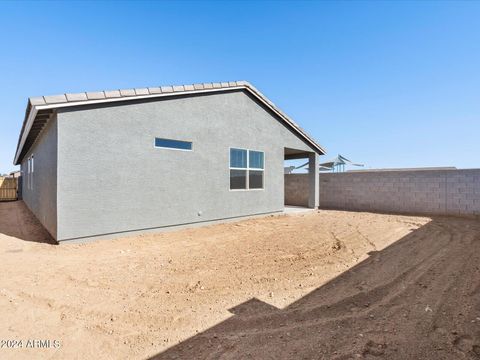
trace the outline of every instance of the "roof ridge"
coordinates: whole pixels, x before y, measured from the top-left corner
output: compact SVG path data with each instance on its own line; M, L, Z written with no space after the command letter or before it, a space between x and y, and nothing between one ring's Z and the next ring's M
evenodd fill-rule
M29 97L29 102L32 106L41 105L46 105L85 101L127 97L155 95L166 93L172 93L203 90L218 89L242 86L254 88L248 81L230 81L226 82L212 82L177 85L169 85L149 87L107 90L95 91L88 91L76 93L68 93L52 95Z
M75 106L93 103L102 103L137 99L155 98L164 96L164 94L196 94L203 91L208 92L213 92L231 89L235 90L240 89L246 89L302 137L315 149L320 153L325 154L325 150L294 121L280 109L248 81L230 81L226 82L200 83L184 85L174 85L124 89L74 93L67 93L59 95L32 97L28 99L27 107L24 120L18 141L14 164L18 164L19 159L23 150L24 143L29 135L31 127L36 119L37 111L44 111L62 107Z

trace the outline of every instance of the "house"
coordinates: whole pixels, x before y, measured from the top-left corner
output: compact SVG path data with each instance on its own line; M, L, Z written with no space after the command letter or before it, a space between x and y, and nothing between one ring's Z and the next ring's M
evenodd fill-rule
M280 212L284 210L284 159L308 158L310 170L309 207L318 207L318 156L324 154L324 149L294 122L248 82L239 81L68 94L29 98L13 164L21 164L23 201L57 241L102 238L174 226Z

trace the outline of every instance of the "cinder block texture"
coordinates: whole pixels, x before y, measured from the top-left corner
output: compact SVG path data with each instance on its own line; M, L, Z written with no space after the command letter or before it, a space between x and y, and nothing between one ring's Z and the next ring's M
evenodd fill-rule
M320 207L327 209L357 210L383 212L443 215L480 215L480 169L471 170L426 170L353 172L320 174Z
M285 200L284 198L285 205L300 206L308 207L309 189L309 183L308 174L286 174L284 177L285 193Z
M410 214L473 216L480 216L480 169L470 169L466 170L416 170L394 171L373 171L337 173L323 173L319 175L320 208L330 209L381 212ZM308 174L287 174L285 178L285 204L304 205L308 192Z

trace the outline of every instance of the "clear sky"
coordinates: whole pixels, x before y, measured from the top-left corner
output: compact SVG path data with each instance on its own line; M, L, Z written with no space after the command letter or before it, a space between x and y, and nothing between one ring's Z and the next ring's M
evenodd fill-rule
M325 159L340 154L371 167L455 166L463 168L480 167L480 2L298 2L137 2L0 2L0 95L2 110L0 114L0 173L14 170L12 163L28 97L61 93L216 81L249 80L329 150Z

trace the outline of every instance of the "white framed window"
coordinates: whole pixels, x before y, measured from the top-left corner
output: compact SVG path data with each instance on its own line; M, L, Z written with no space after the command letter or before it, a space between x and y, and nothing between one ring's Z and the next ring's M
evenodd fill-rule
M27 188L30 189L30 184L31 168L31 159L29 156L27 163Z
M260 190L264 189L264 152L259 151L235 148L230 148L230 164L229 168L230 172L230 190Z
M32 155L28 158L27 163L27 178L26 176L27 184L27 188L31 190L33 189L33 183L34 165L34 155Z

